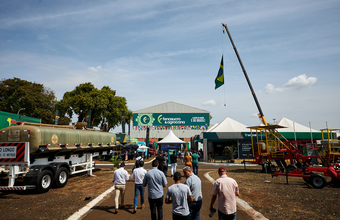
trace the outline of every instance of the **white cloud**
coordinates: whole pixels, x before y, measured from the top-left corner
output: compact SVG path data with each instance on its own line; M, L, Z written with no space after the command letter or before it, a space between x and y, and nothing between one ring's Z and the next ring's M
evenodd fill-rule
M44 34L40 34L40 36L39 34L37 38L40 40L44 40L49 38L49 36Z
M291 79L286 83L284 85L285 88L291 88L300 89L307 88L314 84L317 80L317 78L313 77L308 77L304 74L303 74L301 75L300 75Z
M283 85L283 88L275 87L275 86L271 84L267 84L265 87L265 92L269 94L271 94L277 92L284 92L285 90L294 89L301 89L308 88L312 85L317 81L317 78L315 77L308 77L304 74L303 74L289 80L288 82Z
M270 84L267 84L265 88L266 93L270 94L273 93L278 92L282 92L286 89L282 88L275 88L274 85Z
M107 69L103 69L102 66L98 66L96 67L88 67L87 69L92 71L95 72L102 71L103 70L107 71Z
M205 102L202 104L205 106L216 106L216 102L214 100L210 100Z

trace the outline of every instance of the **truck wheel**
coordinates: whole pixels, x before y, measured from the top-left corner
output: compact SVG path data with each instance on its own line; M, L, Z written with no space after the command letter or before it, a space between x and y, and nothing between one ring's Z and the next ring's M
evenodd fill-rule
M40 173L37 184L37 189L39 193L43 193L48 192L52 185L53 174L52 173L50 170L45 170Z
M303 180L307 183L309 183L309 178L303 177Z
M62 167L60 168L59 168L55 175L54 179L54 183L56 187L61 188L65 186L68 180L69 174L69 172L67 168L63 167Z
M323 188L326 184L327 183L325 178L320 174L315 174L311 175L309 179L309 183L315 188L319 188L319 189Z
M309 173L305 172L304 175L311 175L308 177L303 177L303 179L306 183L310 183L310 176L316 173L312 172Z
M296 165L292 164L289 164L286 168L287 173L289 173L296 169L297 169Z

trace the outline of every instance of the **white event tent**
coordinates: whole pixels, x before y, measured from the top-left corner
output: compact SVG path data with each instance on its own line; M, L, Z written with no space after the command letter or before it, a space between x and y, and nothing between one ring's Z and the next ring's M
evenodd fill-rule
M181 140L170 130L169 134L160 141L159 140L158 144L169 144L167 145L174 144L185 144L187 143Z

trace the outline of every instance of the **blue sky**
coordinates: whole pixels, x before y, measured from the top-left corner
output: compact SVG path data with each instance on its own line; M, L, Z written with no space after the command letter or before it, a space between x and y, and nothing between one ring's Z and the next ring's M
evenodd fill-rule
M335 0L239 1L190 0L186 1L149 0L145 1L134 0L112 1L49 1L45 0L19 1L0 1L0 78L4 79L16 77L43 84L55 92L59 101L65 92L73 90L78 84L90 82L100 89L105 84L127 99L128 107L133 111L171 101L210 111L213 118L211 124L217 123L228 117L250 126L259 124L258 111L242 71L227 35L222 33L222 22L227 24L268 123L286 117L308 127L310 122L312 127L318 130L326 127L326 122L330 128L340 127L339 105L340 77L340 2ZM222 54L224 55L225 85L216 90L214 88L214 81L217 74Z

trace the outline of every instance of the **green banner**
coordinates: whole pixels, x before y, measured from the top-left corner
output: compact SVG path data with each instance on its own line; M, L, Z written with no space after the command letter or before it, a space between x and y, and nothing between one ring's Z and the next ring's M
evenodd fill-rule
M134 114L133 126L209 126L209 113L137 113L139 114Z
M10 126L16 126L18 122L27 122L40 123L41 121L40 119L26 116L16 114L0 111L0 129Z

